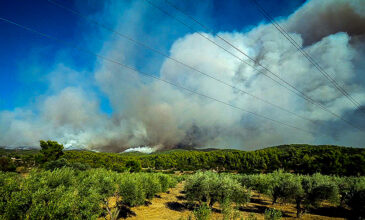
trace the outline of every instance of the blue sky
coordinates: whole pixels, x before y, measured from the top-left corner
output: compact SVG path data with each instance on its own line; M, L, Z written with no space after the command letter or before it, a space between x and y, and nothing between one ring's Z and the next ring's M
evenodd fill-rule
M364 140L365 122L358 108L323 76L273 25L267 22L251 0L239 1L222 1L170 0L179 8L211 28L208 32L162 0L110 0L103 1L89 0L60 1L52 0L0 0L0 17L28 27L59 39L55 42L0 20L0 146L37 146L40 139L56 140L68 146L104 150L120 151L131 147L148 146L155 148L185 146L255 149L273 145L297 143L363 146ZM257 0L288 32L290 36L362 106L365 102L365 79L362 75L365 55L365 2L356 0L334 0L330 1L314 0ZM74 48L75 46L103 56L204 95L200 96L147 77ZM261 65L265 66L299 91L324 106L325 111L271 78L269 72L263 74ZM175 59L168 59L103 28L90 21L95 21L136 40ZM150 5L150 1L194 29L188 28ZM55 1L84 15L87 20L49 2ZM223 42L221 36L249 55L250 59ZM224 50L211 42L228 49Z
M55 6L44 0L1 0L0 7L0 16L64 40L68 44L61 44L41 37L4 22L0 22L0 40L1 44L0 57L0 110L12 110L35 102L39 96L47 92L49 83L46 76L61 62L75 70L87 72L85 77L92 79L92 71L95 66L95 57L74 50L68 45L77 45L98 52L102 46L105 39L110 37L108 33L88 23L83 19ZM214 28L215 31L242 31L250 28L265 20L250 1L213 1L203 5L199 4L195 1L174 1L178 6L204 23ZM164 34L156 33L154 25L170 19L156 9L152 8L145 1L140 1L140 4L146 4L146 10L143 16L146 20L143 27L135 27L144 29L141 33L148 34L147 38L143 36L134 36L139 39L147 42L159 49L166 52L176 39L185 35L189 31L178 23ZM118 22L112 18L123 18L123 14L131 5L133 1L125 1L118 12L108 11L112 13L119 13L110 17L106 16L108 9L98 1L67 1L61 3L66 6L80 11L84 14L110 26L114 26ZM272 16L287 16L300 6L305 1L301 0L287 0L275 1L259 1L263 6L269 10ZM138 49L140 59L136 66L143 66L146 60L153 59L160 60L155 55L145 50ZM93 88L100 98L102 110L109 113L112 111L107 99L97 88ZM170 9L163 0L154 2L169 10Z

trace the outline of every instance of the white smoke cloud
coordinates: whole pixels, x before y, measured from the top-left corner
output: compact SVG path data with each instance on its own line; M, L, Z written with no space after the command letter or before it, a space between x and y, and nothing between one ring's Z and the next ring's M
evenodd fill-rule
M161 78L239 107L314 132L309 134L255 117L247 113L178 89L164 83L146 78L136 73L105 61L100 61L94 73L95 83L107 96L113 109L112 115L108 116L101 112L98 98L85 86L80 86L69 82L80 81L78 74L64 66L58 67L69 73L67 78L60 78L56 73L50 74L53 94L41 99L35 107L19 108L12 112L6 111L0 112L0 145L16 146L21 145L37 145L38 139L55 139L69 146L85 147L101 150L121 151L138 146L151 146L151 148L167 148L185 146L234 148L247 149L286 143L338 144L362 147L365 140L363 133L355 130L331 115L281 87L263 75L202 38L196 32L175 40L169 51L170 56L243 90L318 122L314 124L284 112L201 75L168 59L163 60L159 73ZM364 2L359 0L347 1L343 0L329 1L311 0L286 19L281 20L280 24L288 29L292 38L304 46L304 50L310 54L361 104L365 104L364 77L359 76L364 67L359 56L364 57L364 45L360 40L364 35ZM217 33L299 89L337 114L361 126L361 116L351 103L337 90L270 24L261 24L247 32ZM117 38L112 38L105 43L101 52L107 57L134 65L139 58L136 49L127 42ZM133 17L136 12L147 9L136 2L125 15ZM214 35L202 33L224 47L229 48ZM124 19L117 25L118 29L131 29ZM134 26L143 21L143 17L134 18ZM157 63L145 63L147 69ZM238 51L231 51L246 60Z
M140 147L130 148L124 151L125 152L138 152L145 153L149 154L155 151L156 150L150 147L144 146L146 147Z

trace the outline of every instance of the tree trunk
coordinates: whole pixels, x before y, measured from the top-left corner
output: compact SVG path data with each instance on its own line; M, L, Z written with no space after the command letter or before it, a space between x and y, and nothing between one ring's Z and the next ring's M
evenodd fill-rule
M301 208L301 199L296 199L296 204L297 214L297 218L301 218L302 211Z
M273 201L272 204L274 205L277 201L277 196L274 195L273 197Z
M212 208L215 202L215 200L211 199L209 203L210 208Z

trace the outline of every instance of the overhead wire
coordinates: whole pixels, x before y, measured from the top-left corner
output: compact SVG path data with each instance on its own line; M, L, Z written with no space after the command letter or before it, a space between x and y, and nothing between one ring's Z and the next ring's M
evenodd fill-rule
M358 130L362 130L361 129L339 115L333 112L320 103L314 100L303 92L299 90L294 86L280 76L258 62L253 58L248 55L224 38L217 34L216 35L219 39L223 41L230 46L256 64L262 68L266 71L257 69L254 65L252 65L230 51L217 43L216 42L186 23L160 7L149 0L144 0L149 4L163 13L185 26L192 31L196 33L202 37L233 56L242 62L251 67L260 73L264 74L264 75L283 87L314 105L318 107L332 115L338 118L344 122L348 125ZM169 1L165 0L165 2L178 11L195 22L208 32L212 32L212 29L203 24L193 17L186 13L178 7ZM264 71L269 72L271 74L281 81L281 82L273 78Z
M315 124L318 122L308 118L294 112L258 96L252 94L229 83L225 81L215 77L192 66L176 58L174 58L163 52L148 45L129 36L113 29L98 21L89 18L78 11L65 6L55 1L51 0L46 0L56 6L72 13L76 15L81 17L87 21L93 23L102 28L109 31L114 34L118 36L128 40L137 45L152 51L164 57L190 69L205 76L231 88L247 95L269 105L270 105L287 113L289 113L297 117Z
M259 118L263 119L288 127L307 133L314 135L314 132L283 122L271 118L252 111L247 110L216 98L207 95L193 90L164 79L160 78L155 75L141 71L136 68L107 57L86 49L80 47L75 45L69 45L73 48L82 52L90 54L98 58L120 66L133 71L141 74L155 79L163 82L172 86L186 91L211 100L228 106L233 108L250 114ZM41 32L26 26L22 25L18 23L2 17L0 17L0 21L1 20L5 22L16 26L20 28L39 35L45 38L59 42L64 44L64 41L50 35Z
M303 56L307 58L310 63L330 82L332 83L335 88L339 91L354 105L358 108L362 105L354 99L346 90L339 85L335 79L331 77L331 75L324 70L314 59L314 58L301 47L281 25L275 21L267 11L261 6L257 0L251 0L255 5L263 16L270 21L271 24L292 44Z

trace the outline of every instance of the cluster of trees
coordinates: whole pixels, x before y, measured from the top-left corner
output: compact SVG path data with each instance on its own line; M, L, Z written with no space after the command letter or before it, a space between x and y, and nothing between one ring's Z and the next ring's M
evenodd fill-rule
M102 153L78 151L66 151L64 157L71 161L86 163L93 167L105 167L109 169L113 169L117 166L125 166L128 161L140 161L143 168L150 168L160 170L174 169L175 170L199 170L204 169L208 170L213 169L221 171L237 171L241 173L268 173L280 169L290 172L305 174L313 174L317 172L328 175L353 176L365 175L365 150L357 148L330 146L289 145L274 147L253 151L225 150L202 151L194 150L174 150L160 153L135 155L129 154Z
M193 202L197 202L204 212L210 214L206 209L211 208L214 203L218 202L222 209L222 213L232 204L236 204L236 208L250 201L250 190L254 190L271 197L273 204L279 201L287 203L296 203L297 217L301 216L303 212L311 208L318 208L324 200L338 206L350 207L355 218L361 218L365 217L365 177L341 177L324 175L317 173L313 175L303 175L287 173L279 170L272 173L266 174L249 174L241 175L209 172L199 172L191 176L187 179L184 191L188 200ZM268 210L271 214L279 215L276 210Z
M26 179L18 174L10 172L0 172L0 219L95 219L99 217L108 215L112 219L116 219L119 215L120 210L125 206L135 206L144 204L146 200L152 199L157 193L164 192L177 183L175 178L166 174L144 173L119 173L99 168L82 171L67 167L50 171L39 169L34 169ZM113 197L115 202L111 202Z
M292 202L296 204L297 214L299 218L303 211L309 208L318 207L322 201L328 201L334 204L343 206L345 205L351 208L355 216L365 217L365 177L341 177L324 175L317 173L313 175L298 175L284 172L279 170L269 174L263 174L241 175L241 184L249 188L256 190L261 193L271 196L275 204L278 200L285 202Z
M45 141L41 140L40 143L41 150L20 150L0 149L0 171L14 171L23 170L27 168L34 167L44 168L48 170L52 170L57 168L68 167L85 170L91 168L104 168L115 171L120 172L128 171L133 172L138 172L142 170L141 162L138 158L125 156L121 157L120 154L108 153L99 153L88 151L64 151L63 145L51 140ZM16 169L18 168L25 168L23 169Z
M61 157L66 159L70 163L80 163L93 168L104 168L120 172L130 169L137 173L141 168L149 168L159 170L199 170L204 169L208 170L212 169L220 171L236 171L247 174L254 173L268 173L280 169L290 172L302 174L309 174L320 173L328 175L353 176L358 176L365 175L365 149L323 145L319 146L303 145L286 145L253 151L227 150L213 150L209 151L189 150L174 150L149 154L113 153L108 153L72 150L68 151L62 151L56 142L49 141L41 142L42 150L37 153L33 151L10 151L11 153L1 150L0 170L13 169L12 161L10 161L10 157L18 159L14 166L28 166L41 165L52 159L48 154L47 146L51 146L53 157Z

